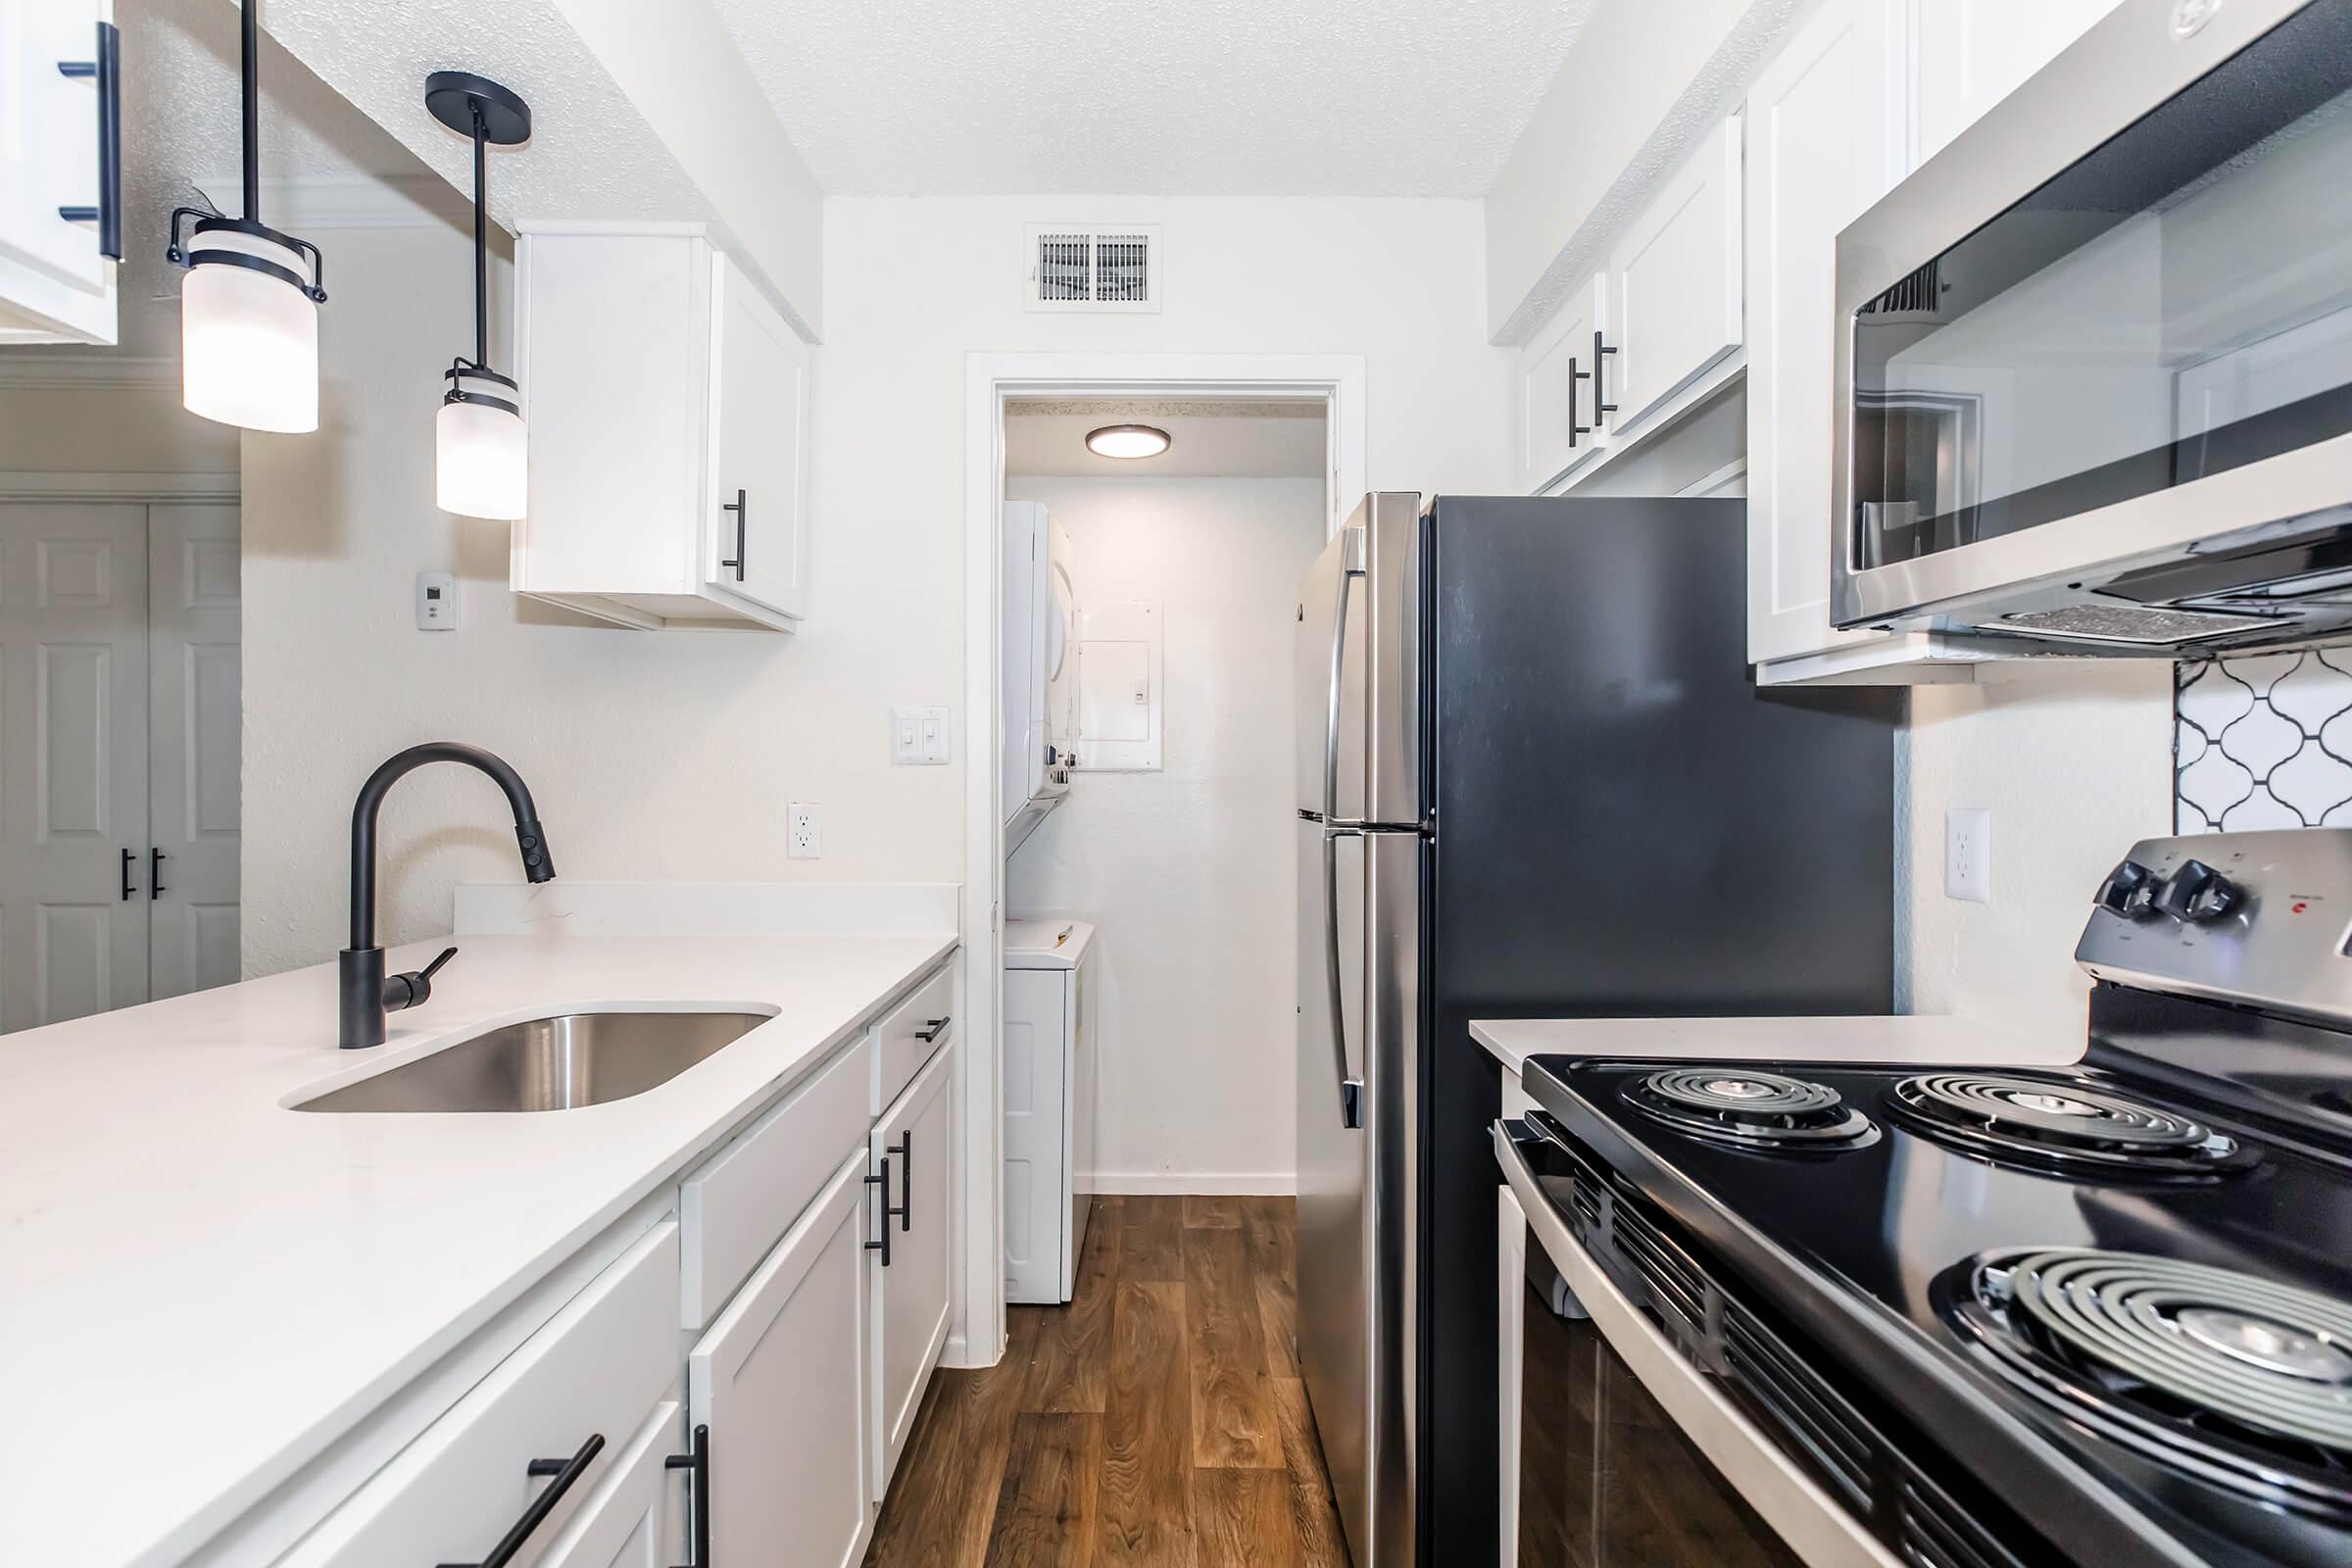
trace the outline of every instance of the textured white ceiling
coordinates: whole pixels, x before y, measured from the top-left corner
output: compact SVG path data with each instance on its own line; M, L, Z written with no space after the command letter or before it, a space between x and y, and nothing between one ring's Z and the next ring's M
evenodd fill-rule
M1484 195L1562 62L1589 4L1582 0L1030 0L976 4L969 0L713 0L794 143L828 193L858 195L1037 194L1041 193L1430 196Z

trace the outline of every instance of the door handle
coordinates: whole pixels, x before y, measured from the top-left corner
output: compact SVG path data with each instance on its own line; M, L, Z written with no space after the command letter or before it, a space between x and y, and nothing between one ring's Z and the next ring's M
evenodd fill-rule
M526 1472L533 1477L554 1476L552 1483L536 1496L515 1523L478 1564L442 1564L439 1568L505 1568L594 1460L606 1443L601 1434L592 1434L569 1459L531 1459Z
M132 884L132 869L136 857L136 851L124 847L120 853L120 899L127 903L133 896L135 891Z
M1605 344L1603 330L1596 327L1593 332L1593 367L1592 374L1594 394L1594 429L1598 428L1602 416L1617 412L1618 404L1606 400L1605 375L1606 356L1617 354L1618 348Z
M743 582L745 575L745 521L748 509L747 491L739 487L735 502L722 504L722 510L735 514L735 554L733 559L720 561L721 567L733 567L736 581Z
M57 69L66 78L92 78L96 87L98 125L98 193L96 206L60 206L59 217L69 222L88 222L97 225L100 254L119 263L122 258L122 219L121 134L120 31L114 24L97 22L95 58L91 61L60 62Z
M889 1147L889 1152L900 1157L901 1201L897 1211L903 1233L910 1230L911 1197L911 1128L903 1131L900 1142ZM886 1222L889 1213L886 1194Z
M1355 579L1365 575L1366 543L1362 527L1346 529L1342 547L1342 573L1336 600L1331 648L1329 688L1328 695L1323 815L1328 819L1338 816L1337 800L1343 681L1345 669L1347 612L1350 590Z
M1575 449L1580 435L1592 433L1593 426L1579 424L1577 412L1578 396L1577 382L1592 378L1592 371L1579 368L1579 360L1571 355L1569 363L1568 410L1569 447Z
M707 1424L694 1428L690 1452L664 1456L664 1469L689 1471L689 1484L691 1561L685 1568L710 1568L710 1500L709 1494L709 1428Z
M927 1028L914 1032L914 1038L925 1043L934 1042L952 1021L950 1016L926 1020Z
M1339 916L1337 841L1343 837L1363 837L1357 830L1326 827L1322 837L1326 970L1332 1024L1334 1054L1343 1126L1350 1130L1362 1127L1362 1080L1352 1074L1347 1047L1338 923Z
M167 890L161 881L161 862L170 858L167 852L163 852L158 849L150 849L150 873L149 894L151 902Z
M868 1173L862 1179L867 1186L879 1186L882 1202L882 1216L878 1229L878 1239L866 1241L863 1245L865 1250L879 1250L881 1266L887 1268L892 1265L889 1221L897 1212L889 1202L890 1160L885 1156L880 1162L880 1174Z

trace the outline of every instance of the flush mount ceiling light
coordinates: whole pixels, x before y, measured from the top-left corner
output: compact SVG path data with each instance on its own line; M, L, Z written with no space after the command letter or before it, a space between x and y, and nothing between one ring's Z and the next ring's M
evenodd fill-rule
M1172 444L1170 435L1164 429L1138 423L1123 423L1095 428L1086 435L1085 444L1089 451L1100 457L1127 460L1154 457L1166 452Z
M486 299L486 146L514 146L528 139L531 127L530 111L520 97L494 81L464 72L436 72L427 76L425 100L429 112L444 124L471 139L473 156L475 353L471 361L459 356L444 376L450 384L436 417L437 504L444 511L487 519L514 520L526 515L527 445L516 381L490 368L487 351Z
M242 8L242 219L232 219L205 209L179 207L172 216L166 259L188 271L182 286L183 405L192 413L220 422L265 431L308 432L318 425L318 305L324 301L321 255L313 244L265 226L258 219L258 0L244 0ZM180 225L185 217L195 220L183 244Z

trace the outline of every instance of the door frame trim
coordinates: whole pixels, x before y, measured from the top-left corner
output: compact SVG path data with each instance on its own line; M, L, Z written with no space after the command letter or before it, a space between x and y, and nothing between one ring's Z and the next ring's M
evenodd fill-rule
M24 471L0 473L0 502L33 504L56 502L172 504L229 503L241 500L241 473L217 473Z
M1004 858L999 792L1001 765L1001 518L1004 480L1004 403L1009 397L1316 397L1326 402L1328 433L1327 532L1337 532L1354 499L1366 492L1365 360L1359 355L1132 353L969 353L965 362L964 736L963 896L960 950L966 1021L952 1093L958 1139L957 1296L942 1364L960 1367L993 1366L1004 1353L1005 1314L1003 1284L1001 918Z

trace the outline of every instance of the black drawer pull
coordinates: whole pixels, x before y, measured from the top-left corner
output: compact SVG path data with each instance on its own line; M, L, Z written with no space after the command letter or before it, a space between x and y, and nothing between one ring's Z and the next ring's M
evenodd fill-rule
M1567 411L1569 445L1573 450L1582 435L1592 433L1593 427L1579 422L1577 410L1578 398L1578 382L1592 378L1592 372L1580 368L1578 359L1572 355L1568 361L1569 368L1568 407Z
M722 560L719 564L722 568L732 568L736 581L741 582L745 577L747 492L739 487L735 502L722 504L721 510L735 513L735 555L733 559Z
M1618 353L1617 347L1605 344L1603 330L1596 327L1593 333L1593 361L1592 376L1594 399L1594 428L1599 427L1601 416L1618 412L1618 405L1607 400L1605 385L1606 357Z
M926 1020L927 1029L915 1031L915 1038L926 1043L935 1041L952 1021L952 1016Z
M438 1568L505 1568L564 1495L590 1466L606 1443L601 1434L592 1434L569 1459L532 1459L527 1466L527 1474L534 1477L554 1476L552 1483L535 1497L510 1530L478 1564L442 1563Z
M134 890L132 883L132 867L136 858L135 850L124 848L120 851L120 900L126 902L133 898Z
M880 1161L880 1174L868 1173L862 1178L866 1185L880 1187L883 1205L882 1217L878 1229L878 1239L865 1242L863 1246L866 1250L879 1250L881 1265L885 1268L891 1266L891 1254L889 1219L898 1212L889 1202L890 1160L886 1157Z
M120 32L114 24L98 22L94 60L58 63L59 74L71 79L92 79L96 88L98 131L98 181L96 206L60 206L59 217L68 222L96 224L100 255L119 262L122 260L122 139L121 125Z
M710 1504L709 1427L700 1424L693 1431L690 1452L683 1455L667 1455L664 1461L665 1469L689 1471L690 1534L692 1561L684 1568L710 1568L710 1536L711 1511Z
M150 849L150 879L149 894L151 901L167 890L161 881L161 862L170 858L167 852L163 852L159 849Z

